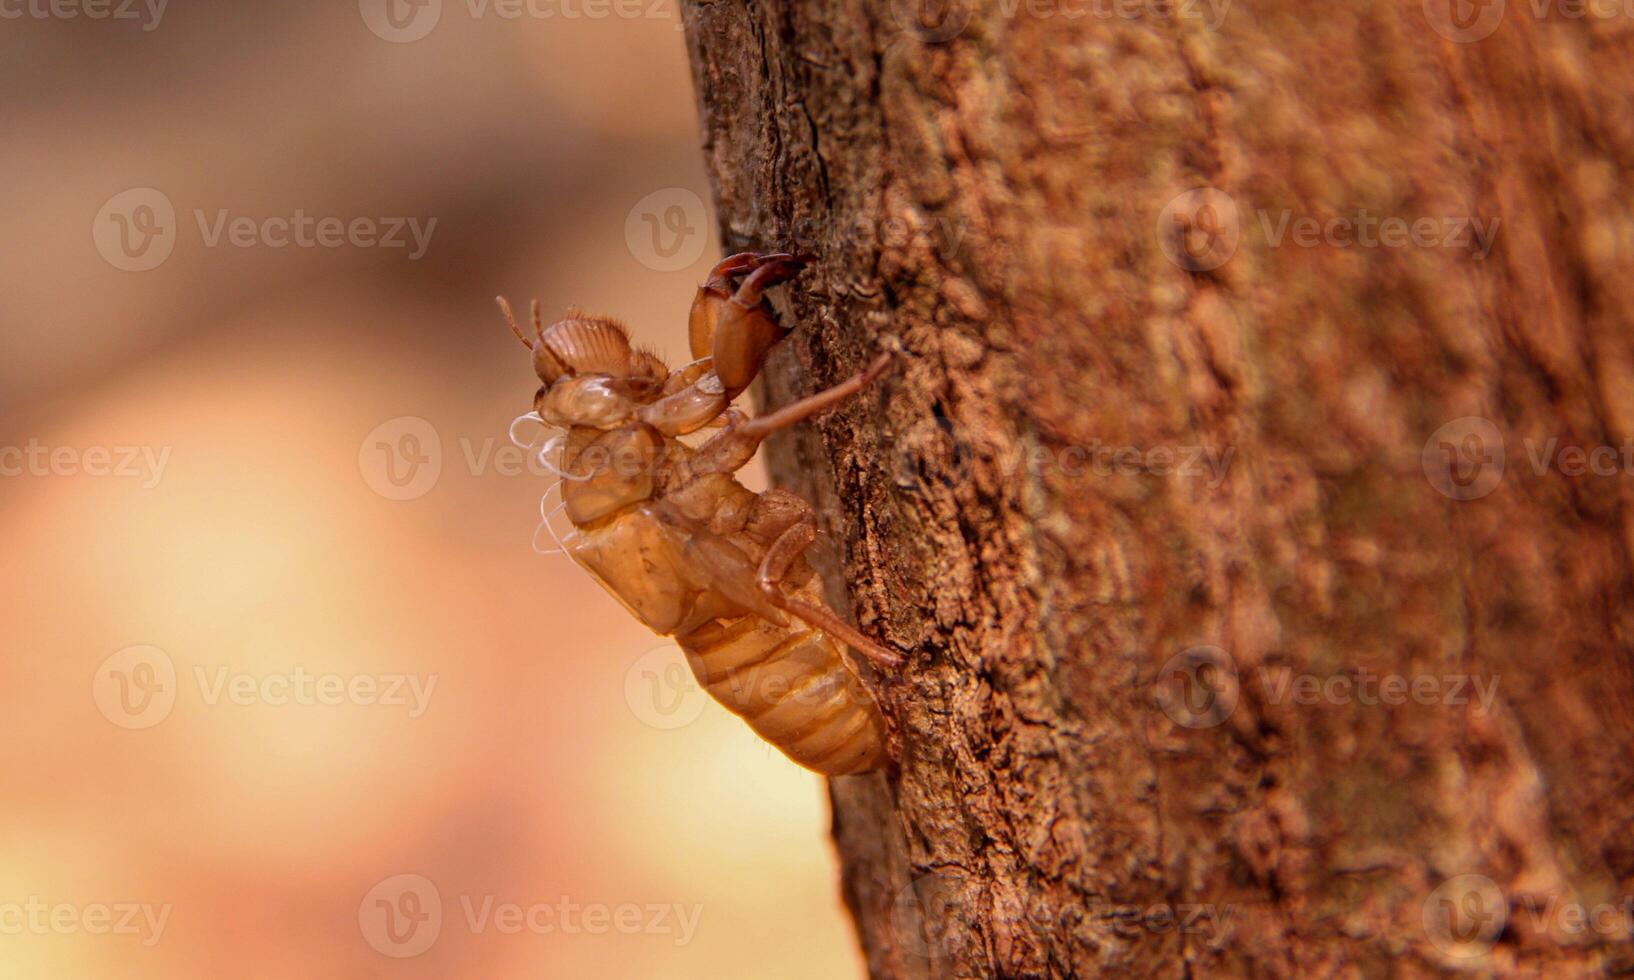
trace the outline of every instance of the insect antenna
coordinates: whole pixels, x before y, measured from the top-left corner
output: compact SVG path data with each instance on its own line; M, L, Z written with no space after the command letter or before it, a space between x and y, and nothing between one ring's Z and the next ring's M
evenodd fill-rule
M533 344L528 339L516 321L509 303L503 296L496 297L496 301L510 329L526 349L532 350ZM533 304L533 316L536 332L539 332L539 316L538 303L536 299Z

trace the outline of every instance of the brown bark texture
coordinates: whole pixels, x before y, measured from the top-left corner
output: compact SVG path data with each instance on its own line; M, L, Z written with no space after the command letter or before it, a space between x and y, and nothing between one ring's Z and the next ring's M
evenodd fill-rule
M1005 0L934 7L853 0L691 0L683 13L726 250L807 250L815 263L777 299L794 333L770 361L761 400L776 405L840 380L893 340L903 351L891 376L844 407L769 443L773 478L815 501L834 546L829 588L865 631L908 655L900 674L871 681L901 741L901 772L841 778L830 785L844 890L873 976L1599 976L1633 971L1634 800L1634 460L1634 194L1634 17L1624 5L1535 3Z

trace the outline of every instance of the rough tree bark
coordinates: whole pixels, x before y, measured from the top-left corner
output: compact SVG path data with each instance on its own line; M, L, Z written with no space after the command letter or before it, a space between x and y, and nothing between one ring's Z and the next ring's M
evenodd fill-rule
M803 248L819 258L782 301L796 334L772 360L762 397L776 404L843 378L891 335L906 352L878 390L770 445L773 478L814 498L844 556L829 576L863 628L912 656L900 676L877 685L905 746L901 772L831 784L845 895L875 976L1383 976L1472 971L1567 976L1631 970L1634 527L1627 447L1634 438L1634 334L1631 323L1634 20L1623 9L1511 6L1483 37L1492 4L1239 2L1235 5L951 2L938 20L859 0L693 0L683 12L727 251ZM1296 222L1418 220L1416 241ZM1584 471L1568 447L1617 449L1614 471ZM1486 242L1457 220L1498 228Z

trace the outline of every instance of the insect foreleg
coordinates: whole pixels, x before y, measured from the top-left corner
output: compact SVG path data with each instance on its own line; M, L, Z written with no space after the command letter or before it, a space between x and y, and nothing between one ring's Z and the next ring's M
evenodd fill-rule
M771 433L794 424L845 399L876 379L890 365L890 353L882 353L865 371L837 385L755 419L748 419L736 410L727 410L723 415L724 429L700 446L689 466L694 474L735 472L750 461L761 442Z
M857 393L880 377L890 366L892 356L890 352L881 352L864 371L831 387L749 421L736 428L743 437L752 439L757 443L771 433L793 425L836 404Z
M795 277L805 265L801 260L780 254L760 257L759 262L727 299L707 284L700 289L689 324L689 329L695 357L710 356L714 370L729 393L734 396L748 386L759 372L771 347L788 333L765 298L766 291Z

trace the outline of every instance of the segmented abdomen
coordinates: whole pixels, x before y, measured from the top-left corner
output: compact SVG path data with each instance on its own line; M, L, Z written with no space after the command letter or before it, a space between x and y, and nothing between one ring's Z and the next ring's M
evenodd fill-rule
M886 760L883 722L871 695L845 666L837 641L793 618L785 628L750 614L734 619L711 622L678 639L700 684L725 707L741 717L760 735L802 766L833 777L882 767Z

